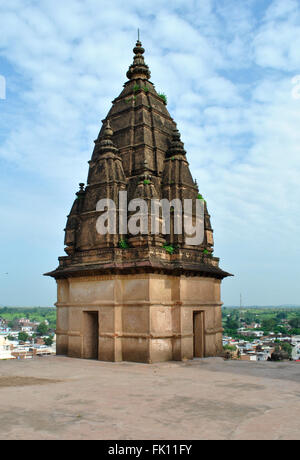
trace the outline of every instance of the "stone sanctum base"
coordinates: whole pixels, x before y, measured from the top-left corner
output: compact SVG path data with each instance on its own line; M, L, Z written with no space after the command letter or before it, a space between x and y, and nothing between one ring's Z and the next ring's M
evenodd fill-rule
M65 279L58 279L57 326L57 354L78 358L95 359L106 361L130 361L148 363L164 361L190 359L196 357L219 356L222 351L222 327L220 293L220 280L207 277L200 277L173 276L157 274L142 274L138 275L123 275L72 277Z

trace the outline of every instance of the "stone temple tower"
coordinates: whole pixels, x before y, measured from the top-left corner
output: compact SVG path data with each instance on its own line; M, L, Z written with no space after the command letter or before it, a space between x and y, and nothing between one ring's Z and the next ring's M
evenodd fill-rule
M59 258L59 268L46 274L56 279L58 291L57 308L57 354L108 361L132 361L149 363L158 361L191 359L195 357L217 356L222 350L222 331L220 289L221 280L230 274L219 269L219 259L213 256L213 232L207 207L190 172L185 150L175 123L167 110L165 98L157 93L150 79L150 71L144 60L142 43L138 40L134 50L134 60L127 73L128 79L121 94L115 99L99 133L89 165L87 185L81 184L67 221L65 232L65 251L67 255ZM121 191L126 192L128 201L138 198L144 199L148 207L153 199L181 199L202 200L204 208L204 238L201 244L192 245L187 241L185 232L175 232L172 217L169 234L146 232L137 235L129 234L126 227L120 225L116 218L116 233L101 234L97 229L97 221L103 210L98 210L97 203L106 197L115 202L118 215L123 205L119 200ZM129 209L127 218L132 214Z

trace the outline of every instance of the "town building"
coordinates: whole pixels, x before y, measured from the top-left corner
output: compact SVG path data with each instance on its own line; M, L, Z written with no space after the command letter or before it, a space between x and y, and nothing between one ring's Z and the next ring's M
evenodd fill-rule
M10 359L14 359L14 357L11 352L11 346L9 341L6 336L0 335L0 360Z
M296 335L291 337L291 345L293 346L292 353L292 359L297 361L300 360L300 336L298 335Z

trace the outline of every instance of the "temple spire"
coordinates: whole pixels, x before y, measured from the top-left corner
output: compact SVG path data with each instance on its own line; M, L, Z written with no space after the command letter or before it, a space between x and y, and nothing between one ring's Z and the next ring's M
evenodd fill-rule
M113 131L111 127L110 122L111 121L107 120L104 128L103 133L100 139L97 139L96 144L98 147L97 151L102 154L110 152L111 153L117 153L118 151L117 147L114 144L112 140L113 135Z
M133 48L134 56L133 64L129 67L129 69L127 73L127 77L131 80L140 79L150 79L151 74L149 70L149 68L145 63L143 55L145 51L139 38L139 28L138 30L138 39L136 43L136 46Z
M186 155L186 151L185 151L183 142L181 141L181 137L179 131L175 127L172 132L172 138L167 154L167 158L176 155Z

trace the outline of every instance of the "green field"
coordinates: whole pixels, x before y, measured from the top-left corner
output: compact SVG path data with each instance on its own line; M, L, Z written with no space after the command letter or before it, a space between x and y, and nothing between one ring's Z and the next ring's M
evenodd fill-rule
M259 324L258 330L262 330L266 336L271 332L278 333L289 336L292 335L300 335L300 307L244 307L240 308L232 307L222 307L222 321L224 329L224 335L231 336L237 338L241 338L241 335L236 331L241 327L251 327L251 324L255 323Z
M10 323L13 323L15 319L26 318L30 320L30 321L34 321L42 323L46 320L49 322L49 329L56 329L56 309L53 307L49 308L37 307L0 307L0 317L4 319Z

